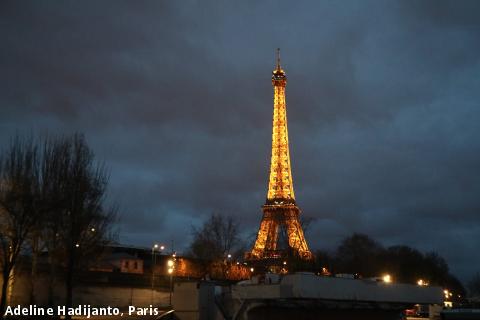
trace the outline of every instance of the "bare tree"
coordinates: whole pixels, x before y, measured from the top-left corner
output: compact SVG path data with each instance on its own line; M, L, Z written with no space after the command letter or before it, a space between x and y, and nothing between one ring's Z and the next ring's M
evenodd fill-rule
M196 258L208 260L212 260L221 259L229 253L231 252L238 239L238 228L237 224L231 216L225 217L219 214L213 213L201 228L193 228L193 240L190 246L190 253Z
M379 258L385 250L382 245L367 235L355 233L352 236L344 238L338 247L335 255L337 267L337 271L344 273L350 273L354 274L357 273L364 277L368 277L377 276L380 272L381 274L383 266L379 262Z
M233 255L236 250L242 243L239 237L239 231L238 222L230 216L225 216L213 213L201 228L193 228L193 240L190 246L190 255L203 261L208 264L210 262L222 262L222 273L226 272L226 263L229 254Z
M36 286L38 266L38 258L43 248L42 243L41 233L43 228L39 224L43 223L40 214L38 217L36 226L32 230L27 237L27 241L28 245L31 250L31 267L29 280L30 292L29 299L29 303L33 305L36 301Z
M304 233L305 237L310 230L310 225L318 219L315 217L303 215L300 215L300 224Z
M7 290L9 285L12 280L12 273L29 234L35 226L38 218L36 214L38 207L39 169L38 152L32 138L23 139L17 136L12 141L9 147L6 151L0 158L0 265L2 269L2 275L3 281L0 302L0 312L4 315L7 299Z
M112 239L111 227L115 217L115 210L106 208L105 201L106 190L108 183L108 175L104 165L94 162L94 156L82 135L77 134L66 138L58 138L46 143L42 168L44 195L48 200L50 207L46 216L45 241L50 256L53 272L57 263L65 268L65 283L66 307L72 307L74 278L75 271L86 265L97 252Z
M65 138L54 138L46 140L43 146L43 157L41 166L42 186L42 197L48 205L44 218L41 238L48 253L49 270L48 277L48 305L54 305L54 293L55 281L57 277L57 268L62 264L62 249L60 235L62 224L60 218L66 213L65 205L66 201L64 196L59 197L58 195L63 195L67 178L67 169L69 165L69 147Z
M65 270L65 286L66 306L71 307L75 272L80 268L86 266L113 237L112 228L116 210L105 205L105 197L108 180L108 175L104 165L94 162L94 155L87 145L83 136L77 134L72 136L48 139L42 144L35 142L32 138L26 139L14 138L9 149L0 158L0 265L3 279L0 311L4 311L6 306L7 292L13 269L20 255L22 249L28 242L32 255L31 288L31 300L35 294L34 285L36 273L36 257L42 248L47 248L51 269L49 281L49 303L53 303L53 282L56 276L56 270L59 266Z

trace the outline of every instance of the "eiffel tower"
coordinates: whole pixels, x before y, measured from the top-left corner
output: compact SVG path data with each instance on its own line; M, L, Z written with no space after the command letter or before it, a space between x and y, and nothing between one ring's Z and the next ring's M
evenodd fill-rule
M296 204L291 171L288 138L285 92L287 80L286 75L280 64L280 49L277 49L276 67L272 75L272 83L274 90L274 104L271 160L268 191L266 202L262 207L263 216L254 246L251 251L245 254L246 260L258 263L264 262L271 265L280 265L280 262L290 257L295 256L303 260L311 260L313 256L309 249L299 220L300 210Z

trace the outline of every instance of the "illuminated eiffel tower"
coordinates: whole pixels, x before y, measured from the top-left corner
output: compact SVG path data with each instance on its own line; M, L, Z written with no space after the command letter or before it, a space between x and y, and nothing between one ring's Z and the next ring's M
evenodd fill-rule
M272 146L269 184L266 202L262 207L263 216L254 246L245 256L246 260L259 262L263 261L271 265L278 265L278 262L293 256L297 257L303 260L311 260L313 256L308 247L299 219L300 210L296 204L294 193L290 162L286 109L285 90L287 81L285 72L280 65L280 52L277 48L277 64L272 76L272 83L274 90L274 100Z

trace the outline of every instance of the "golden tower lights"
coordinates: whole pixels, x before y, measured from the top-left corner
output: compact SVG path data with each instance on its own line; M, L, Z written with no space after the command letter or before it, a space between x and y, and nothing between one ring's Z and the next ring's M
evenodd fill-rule
M276 67L272 74L272 83L274 91L272 146L269 180L266 203L262 206L263 216L254 246L250 252L246 253L246 259L256 261L262 260L272 262L277 261L279 265L283 259L294 255L304 260L309 260L313 257L307 245L299 219L300 210L296 204L291 171L288 136L285 91L287 80L286 75L280 64L280 52L277 48L277 59Z

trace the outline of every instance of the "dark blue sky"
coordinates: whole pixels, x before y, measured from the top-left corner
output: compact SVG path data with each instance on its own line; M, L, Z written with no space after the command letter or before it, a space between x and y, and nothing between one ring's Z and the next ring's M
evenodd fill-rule
M201 224L212 211L237 216L247 235L258 227L266 194L271 140L272 94L270 78L274 63L274 49L281 46L283 65L288 77L287 98L293 177L297 200L305 215L316 218L307 235L311 248L332 249L342 238L354 232L367 233L385 245L406 244L422 250L436 250L448 260L452 270L464 281L480 268L480 162L480 1L467 1L249 1L233 2L219 1L1 1L0 8L0 143L3 148L15 132L44 134L83 131L99 159L105 161L111 170L110 198L121 205L121 242L149 246L154 242L175 242L177 249L188 244L192 225Z

